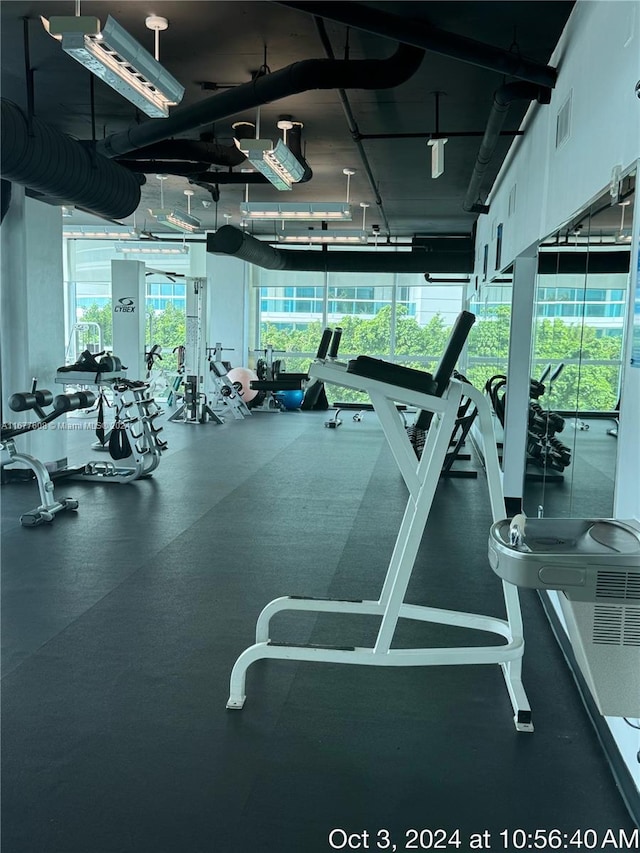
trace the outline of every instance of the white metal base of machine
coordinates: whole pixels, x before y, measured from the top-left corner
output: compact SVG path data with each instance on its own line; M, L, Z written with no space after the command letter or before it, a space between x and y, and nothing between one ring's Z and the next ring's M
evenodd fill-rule
M483 440L490 500L494 520L505 515L496 447L488 403L479 390L453 379L441 398L348 372L345 364L317 362L311 366L310 375L322 381L368 392L390 447L410 494L381 593L377 600L350 601L293 597L278 597L264 608L257 621L256 642L239 656L232 670L227 709L241 709L245 701L247 668L257 660L271 659L387 666L413 666L498 664L501 668L513 709L516 730L529 732L533 730L530 707L521 680L521 668L524 643L517 587L503 581L506 619L404 603L404 598L437 486L461 399L465 395L471 397L478 408L481 435ZM362 614L379 616L381 620L375 644L372 648L319 646L306 644L274 643L269 639L270 621L275 614L286 610L337 613L347 616ZM399 618L405 618L498 634L505 642L499 645L471 647L391 649ZM421 459L417 460L396 405L397 401L434 414Z

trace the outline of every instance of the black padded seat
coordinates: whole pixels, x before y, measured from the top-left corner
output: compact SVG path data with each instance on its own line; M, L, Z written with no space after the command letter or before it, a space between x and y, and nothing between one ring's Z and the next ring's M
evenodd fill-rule
M432 375L425 371L418 370L367 356L360 356L348 362L347 372L430 395L435 394L438 386Z

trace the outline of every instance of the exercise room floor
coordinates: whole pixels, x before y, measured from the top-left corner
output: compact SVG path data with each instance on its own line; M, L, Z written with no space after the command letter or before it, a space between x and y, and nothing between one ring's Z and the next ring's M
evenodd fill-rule
M261 660L249 669L245 709L226 711L229 675L237 655L252 642L256 618L263 605L280 594L377 598L406 500L406 491L374 415L331 431L322 427L326 414L292 412L199 426L165 425L170 448L152 479L129 484L61 483L55 491L79 499L79 512L59 515L51 525L22 529L17 517L37 503L35 483L2 487L3 652L3 849L10 853L240 853L385 849L385 829L398 852L411 848L411 830L459 830L460 845L438 849L516 849L499 834L503 829L629 831L634 828L534 591L521 593L527 643L523 677L533 711L535 734L517 733L499 667L380 668ZM441 481L408 594L408 601L502 616L501 589L486 560L490 519L485 480ZM274 623L274 640L356 645L371 642L376 620L282 614ZM401 623L396 645L448 644L451 629ZM75 456L91 439L73 434ZM487 832L487 844L472 846L472 835ZM463 631L463 642L479 643Z

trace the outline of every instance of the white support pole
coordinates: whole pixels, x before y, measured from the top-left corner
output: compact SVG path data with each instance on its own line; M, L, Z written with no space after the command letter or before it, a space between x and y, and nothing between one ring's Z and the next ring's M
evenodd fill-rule
M630 267L629 294L627 305L627 318L622 370L614 501L614 517L640 520L640 443L638 439L638 425L640 421L640 195L636 191L633 218ZM640 172L640 159L636 169L636 185Z
M509 516L522 508L526 460L531 362L535 294L537 277L537 244L533 244L514 260L512 306L507 374L508 382L507 388L503 446L503 491Z
M145 264L139 261L125 260L111 260L112 289L113 345L113 354L118 357L127 369L127 378L135 381L144 380L146 372L144 356L145 352L146 303Z

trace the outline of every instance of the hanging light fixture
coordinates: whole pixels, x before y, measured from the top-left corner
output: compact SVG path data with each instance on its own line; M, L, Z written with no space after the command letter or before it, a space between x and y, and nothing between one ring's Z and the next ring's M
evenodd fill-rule
M262 173L276 189L283 191L292 190L292 184L300 181L306 170L286 144L286 134L293 126L293 121L286 119L280 119L277 124L278 128L283 130L284 140L279 140L275 146L271 140L255 138L236 138L235 142L239 149L255 169ZM232 125L234 129L241 126L248 127L246 121Z
M89 239L120 240L139 239L140 235L135 228L123 225L122 226L116 225L101 226L89 225L69 226L65 225L63 228L63 237L69 239Z
M352 217L350 205L342 202L278 203L250 203L246 202L240 205L242 219L281 220L334 220L351 221Z
M158 16L148 16L147 26L156 31L156 59L150 54L114 19L109 15L103 28L98 18L80 15L78 2L76 2L76 16L54 16L49 19L40 17L44 27L49 34L60 42L64 51L149 116L155 118L168 117L169 107L180 103L184 94L184 88L157 60L159 31L168 27L167 20Z
M189 233L194 233L201 230L201 221L196 217L191 215L191 201L194 191L189 189L183 191L188 200L188 210L186 213L176 208L164 208L163 183L167 176L165 175L158 175L156 176L161 182L160 186L161 198L161 205L160 209L150 209L149 212L158 222L163 224L172 229Z
M306 229L301 229L293 228L277 232L277 241L281 243L300 244L300 243L315 244L367 244L367 236L365 232L354 229L327 229L323 230L310 228Z
M444 160L444 146L448 140L447 138L429 139L427 144L431 149L431 175L432 179L436 179L442 175L445 171Z
M116 245L116 252L124 254L131 254L158 255L164 256L168 255L189 254L189 247L185 245L165 245L152 240L148 240L141 243L131 243L123 245Z
M619 232L615 237L616 242L630 242L632 238L631 235L631 229L625 230L624 224L625 222L625 210L631 203L629 199L628 199L618 203L621 208L621 219Z

